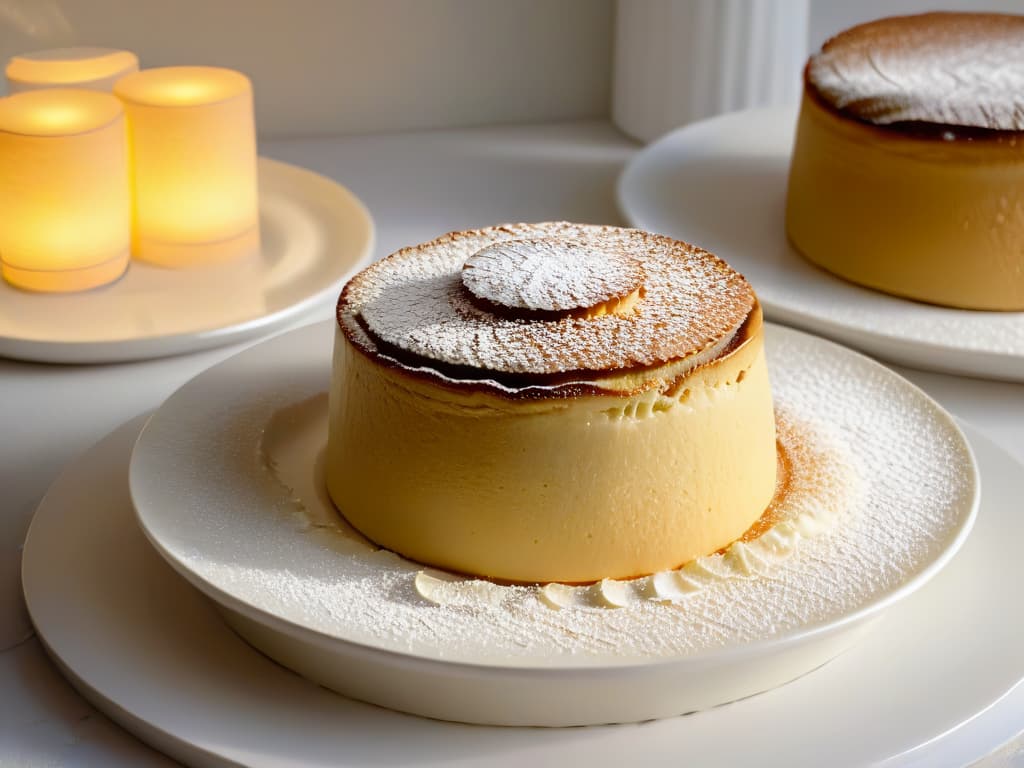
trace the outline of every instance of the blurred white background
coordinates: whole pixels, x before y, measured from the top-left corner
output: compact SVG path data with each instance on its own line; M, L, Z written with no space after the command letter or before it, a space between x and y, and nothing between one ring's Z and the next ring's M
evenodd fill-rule
M605 118L613 114L617 20L639 10L673 6L676 19L687 19L687 7L703 6L721 18L712 31L662 28L661 38L676 49L700 42L706 56L675 56L686 68L665 81L673 89L704 87L717 76L726 96L702 101L698 112L771 102L794 91L782 86L798 75L769 75L743 42L762 38L763 27L771 23L786 42L784 73L832 33L858 22L883 15L940 8L1013 10L1024 12L1023 0L749 0L295 0L0 0L0 60L25 51L74 45L121 47L137 52L144 66L190 63L227 65L250 74L256 86L258 126L265 137L361 133L500 123ZM654 38L648 35L623 56L646 55L654 72L670 65ZM667 98L649 75L635 85L650 99ZM733 40L735 54L722 55L719 42Z
M609 0L213 0L0 0L0 59L24 51L74 45L128 48L138 54L143 67L188 63L229 66L252 77L257 103L257 124L263 137L299 136L403 130L507 122L531 122L608 115L613 5Z

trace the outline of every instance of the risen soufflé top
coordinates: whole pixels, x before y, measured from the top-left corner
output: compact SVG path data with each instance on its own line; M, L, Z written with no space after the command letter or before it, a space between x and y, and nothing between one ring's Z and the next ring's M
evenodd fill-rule
M988 13L929 13L920 15L885 18L851 28L828 40L809 60L805 73L807 88L825 104L851 118L881 126L915 128L965 128L979 131L1024 132L1024 16Z
M691 359L696 363L714 358L727 348L757 304L747 280L714 255L681 241L632 229L565 223L507 225L448 234L425 244L403 249L367 268L348 283L338 302L338 321L346 337L363 352L409 370L435 371L452 380L485 380L516 386L587 378Z

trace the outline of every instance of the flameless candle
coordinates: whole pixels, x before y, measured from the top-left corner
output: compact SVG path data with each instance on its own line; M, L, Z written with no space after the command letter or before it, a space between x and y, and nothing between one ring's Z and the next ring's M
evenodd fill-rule
M125 75L138 71L138 61L136 56L128 51L99 48L62 48L24 54L12 58L7 65L6 72L9 93L13 94L29 90L57 87L73 87L110 92L115 82Z
M250 80L236 71L207 67L168 67L141 71L121 79L113 90L125 105L128 126L134 198L133 254L139 259L167 266L182 266L220 261L257 250L259 243L255 135Z
M115 280L126 270L129 258L131 213L124 112L115 96L86 90L50 89L26 92L0 100L0 266L4 278L13 285L30 290L52 292L84 290Z

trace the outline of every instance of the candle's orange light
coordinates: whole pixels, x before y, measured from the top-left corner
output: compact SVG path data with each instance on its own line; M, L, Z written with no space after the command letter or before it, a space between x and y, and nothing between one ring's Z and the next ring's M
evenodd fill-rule
M258 249L258 204L256 184L256 153L251 84L245 76L232 70L209 67L169 67L142 71L119 80L114 91L124 104L128 122L134 195L134 224L133 253L137 258L167 266L179 266L225 260Z
M138 58L128 51L98 48L62 48L42 51L14 56L5 68L11 94L29 90L54 87L79 87L109 92L118 79L138 70Z
M51 89L25 92L0 100L0 267L5 280L27 290L54 292L85 290L117 279L128 266L131 214L124 113L118 100L111 95L85 90Z
M240 73L232 70L212 67L179 66L151 69L147 70L136 77L127 78L117 83L117 95L129 102L156 107L193 106L211 105L252 91L248 79Z

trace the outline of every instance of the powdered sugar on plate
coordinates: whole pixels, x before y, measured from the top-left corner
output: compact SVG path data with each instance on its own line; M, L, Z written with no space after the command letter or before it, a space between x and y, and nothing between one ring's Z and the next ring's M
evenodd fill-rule
M335 638L399 652L444 659L511 665L588 665L613 658L624 662L697 653L785 635L843 620L909 590L953 552L967 533L976 504L976 475L969 448L950 417L918 390L878 364L834 345L794 331L769 326L766 346L776 402L796 422L822 432L855 480L849 506L829 531L800 541L792 556L751 577L717 580L677 603L638 599L617 610L583 605L551 610L534 587L501 587L497 597L430 603L416 591L416 577L422 567L323 528L336 521L312 518L295 500L317 493L314 466L309 467L309 487L287 492L266 467L260 448L263 432L274 413L325 390L330 369L320 328L305 347L293 339L261 346L207 372L170 399L149 425L133 458L133 493L143 524L165 555L219 594L290 623Z
M420 566L413 561L406 561L415 593L429 603L442 606L495 607L529 596L556 610L589 607L622 608L641 602L684 603L698 592L722 580L740 580L772 575L779 563L795 555L803 541L829 533L836 524L849 524L848 515L856 511L858 494L856 473L845 453L824 425L797 422L778 405L776 416L779 453L778 481L775 496L759 520L739 539L720 552L709 554L674 570L628 580L606 579L590 585L549 584L532 586L525 592L517 587ZM268 468L295 503L296 512L307 518L311 526L331 537L327 545L372 557L380 550L343 519L327 496L322 457L327 437L328 403L326 392L274 412L261 438L261 452Z

